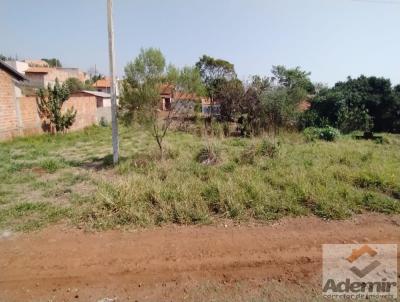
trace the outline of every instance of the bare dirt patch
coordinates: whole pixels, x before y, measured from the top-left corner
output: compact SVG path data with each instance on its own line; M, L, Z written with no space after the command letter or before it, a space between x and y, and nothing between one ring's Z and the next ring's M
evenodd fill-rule
M321 243L352 243L357 242L400 243L400 217L369 214L355 217L347 221L324 221L315 217L288 219L269 225L257 226L196 226L180 227L176 226L132 231L111 231L90 233L61 226L52 227L35 233L14 235L0 239L0 301L96 301L106 298L118 298L114 301L246 301L253 299L260 301L319 300L321 273Z

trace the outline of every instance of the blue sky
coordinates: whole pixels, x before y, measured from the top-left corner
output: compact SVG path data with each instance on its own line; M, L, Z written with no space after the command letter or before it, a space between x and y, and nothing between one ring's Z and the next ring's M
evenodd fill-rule
M400 83L400 0L195 0L114 0L114 9L116 44L116 58L119 76L123 75L123 67L138 54L141 47L156 47L161 49L167 60L179 66L193 65L203 53L233 62L240 78L244 79L253 74L269 75L271 66L281 64L291 67L300 66L311 73L312 80L329 84L345 79L349 75L354 77L362 74L388 77L396 84ZM108 74L106 0L1 0L0 19L0 53L27 58L56 57L60 58L64 66L88 69L96 64L99 71Z

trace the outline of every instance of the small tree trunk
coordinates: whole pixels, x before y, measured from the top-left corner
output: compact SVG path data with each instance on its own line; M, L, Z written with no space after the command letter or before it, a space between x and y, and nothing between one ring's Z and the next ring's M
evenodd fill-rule
M163 150L162 139L158 136L156 136L156 140L160 151L160 157L162 161L163 159Z

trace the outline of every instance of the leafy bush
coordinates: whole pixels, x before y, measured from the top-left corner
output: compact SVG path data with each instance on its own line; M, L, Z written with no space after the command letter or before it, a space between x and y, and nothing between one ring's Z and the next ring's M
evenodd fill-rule
M340 133L338 129L328 126L327 127L321 128L311 127L307 128L302 132L305 136L307 141L314 141L317 139L319 139L327 141L335 141L340 135Z
M338 129L328 126L329 127L321 128L320 130L320 134L319 138L323 140L329 141L333 141L337 139L340 135L340 133Z

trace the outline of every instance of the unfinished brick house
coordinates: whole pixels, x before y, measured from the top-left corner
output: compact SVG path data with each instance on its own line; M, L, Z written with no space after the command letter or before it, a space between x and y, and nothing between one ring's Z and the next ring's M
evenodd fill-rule
M203 116L211 116L209 115L218 116L220 113L220 105L218 101L211 102L209 98L205 97L201 97L193 93L187 93L176 90L175 86L171 84L162 84L160 90L160 96L161 100L160 105L160 109L163 111L168 111L173 108L179 112L190 113L194 113L196 102L201 106L201 112Z
M13 68L0 60L0 139L7 139L17 135L21 133L22 126L18 118L21 113L21 109L17 100L17 96L19 88L20 83L27 80L23 75L18 72Z
M160 88L160 96L161 100L160 105L160 109L164 111L170 111L173 107L175 111L187 113L194 113L196 103L201 104L206 103L206 98L198 96L193 93L187 93L176 90L175 86L171 84L163 84Z

